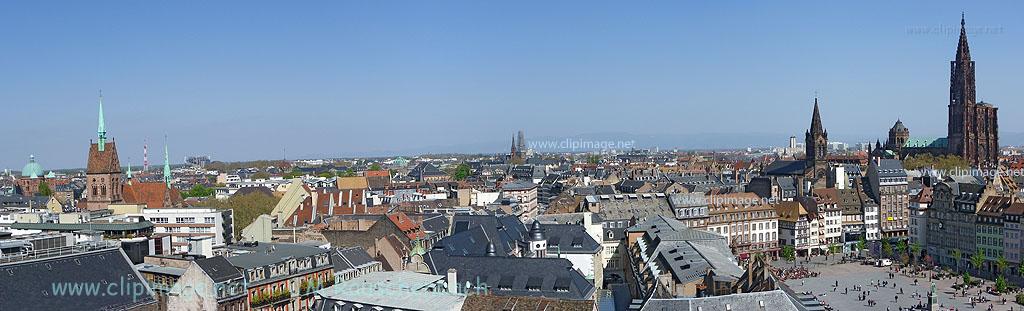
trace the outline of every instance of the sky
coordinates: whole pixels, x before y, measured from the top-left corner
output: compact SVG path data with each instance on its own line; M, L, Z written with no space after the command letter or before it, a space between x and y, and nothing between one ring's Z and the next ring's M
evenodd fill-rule
M815 93L819 97L824 125L832 137L852 140L882 138L899 117L916 137L944 137L950 61L955 53L961 11L966 14L972 56L977 63L978 98L1000 106L1001 135L1024 132L1024 125L1013 121L1024 112L1020 80L1024 65L1024 22L1021 2L958 3L933 1L825 2L788 2L572 1L173 1L4 1L0 5L0 107L3 112L4 135L0 135L0 168L20 169L33 153L45 169L85 167L89 140L96 138L97 96L102 89L108 135L117 142L122 164L141 164L143 142L150 144L150 163L160 163L165 135L173 163L190 154L211 155L216 161L387 154L436 146L500 145L500 149L472 151L502 153L515 130L524 129L529 137L557 137L598 133L627 133L639 135L752 134L778 136L777 146L808 128Z

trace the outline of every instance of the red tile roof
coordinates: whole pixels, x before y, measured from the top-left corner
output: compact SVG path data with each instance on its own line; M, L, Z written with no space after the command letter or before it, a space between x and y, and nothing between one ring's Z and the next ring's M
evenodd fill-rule
M172 187L167 187L163 182L133 182L123 186L123 202L131 204L146 204L148 208L182 207L184 201L178 190ZM165 206L165 198L168 195L170 199L170 206ZM166 191L170 191L169 195L166 194Z
M111 141L105 144L105 150L101 152L98 149L98 144L95 143L90 145L87 166L87 173L91 174L98 173L102 174L107 173L119 173L121 172L115 143Z

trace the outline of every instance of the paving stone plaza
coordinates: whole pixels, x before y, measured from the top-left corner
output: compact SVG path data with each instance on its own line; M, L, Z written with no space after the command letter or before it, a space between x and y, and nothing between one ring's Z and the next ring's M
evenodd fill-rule
M797 265L804 265L811 273L819 273L814 277L786 280L784 283L797 293L810 292L822 302L830 306L835 310L899 310L927 304L927 294L931 285L926 277L914 277L895 272L893 278L889 278L891 270L887 267L877 267L856 262L840 263L835 260L826 261L821 258L816 258L808 262L800 261ZM994 286L992 281L983 281L982 285L970 288L967 292L968 296L975 297L979 296L988 301L972 305L968 297L963 296L961 291L954 289L953 285L961 282L959 278L947 278L934 281L940 307L935 310L991 310L1024 310L1024 306L1014 303L1014 294L992 295L984 292L986 287ZM777 261L772 263L775 267L794 267L792 262ZM868 291L867 300L860 299L859 295ZM885 282L885 285L876 287L875 283ZM868 300L874 300L874 305L869 307ZM860 292L854 289L859 286ZM919 284L914 284L915 278ZM1004 297L1006 302L1002 303Z

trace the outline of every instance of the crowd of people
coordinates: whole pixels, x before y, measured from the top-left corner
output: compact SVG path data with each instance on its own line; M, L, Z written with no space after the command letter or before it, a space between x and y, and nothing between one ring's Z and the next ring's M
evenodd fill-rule
M796 266L798 267L773 268L771 269L776 278L781 281L799 279L818 276L818 273L809 271L806 267L802 266Z

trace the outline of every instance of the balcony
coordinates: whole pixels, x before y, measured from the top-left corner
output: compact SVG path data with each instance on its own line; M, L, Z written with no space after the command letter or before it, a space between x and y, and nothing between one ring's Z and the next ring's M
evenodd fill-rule
M250 307L254 308L258 308L269 305L276 304L281 302L288 301L291 297L291 292L287 290L278 290L278 291L268 294L259 293L251 299L250 303Z

